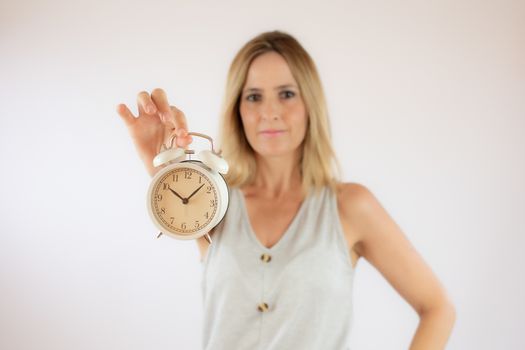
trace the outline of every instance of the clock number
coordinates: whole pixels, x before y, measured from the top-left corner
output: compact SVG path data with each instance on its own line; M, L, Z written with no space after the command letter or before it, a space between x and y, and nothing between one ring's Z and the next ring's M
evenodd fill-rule
M207 186L207 192L205 193L211 193L211 186Z
M210 207L215 207L216 203L216 201L214 200L210 200Z
M202 181L201 180L203 179L201 178L203 177L199 176L199 185Z
M159 201L162 201L162 194L157 194L156 198L158 202Z
M165 208L161 208L161 213L163 214L167 213L166 212Z
M174 221L174 217L170 217L170 222L172 225Z
M191 179L191 177L192 173L188 171L185 171L185 179Z
M209 214L207 211L205 215L204 215L207 220L209 218Z
M181 223L181 229L185 230L186 228L186 223Z
M199 220L195 221L195 228L198 228L199 226L199 221L197 221Z
M163 183L163 190L167 190L169 187L170 186L166 183Z
M178 174L173 174L173 180L174 182L178 182Z

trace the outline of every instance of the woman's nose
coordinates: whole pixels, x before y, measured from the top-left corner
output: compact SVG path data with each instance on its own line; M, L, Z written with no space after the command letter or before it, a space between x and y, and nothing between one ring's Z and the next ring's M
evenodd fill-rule
M281 107L278 102L272 101L266 101L262 104L261 113L261 117L264 119L277 119L281 117L281 113L282 113Z

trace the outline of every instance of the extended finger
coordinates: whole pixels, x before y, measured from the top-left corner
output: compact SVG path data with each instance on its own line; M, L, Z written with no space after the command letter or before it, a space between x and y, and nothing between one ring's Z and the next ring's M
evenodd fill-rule
M140 113L144 112L148 114L153 114L157 112L157 108L155 104L151 98L149 93L145 91L141 91L138 95L137 98L137 102Z
M117 106L117 112L120 116L127 126L131 126L135 121L135 117L125 104L120 104L118 105Z
M152 91L151 98L155 104L163 121L165 123L173 119L171 113L170 105L169 105L166 94L164 90L159 88L157 88ZM174 127L177 127L176 123Z
M178 109L174 106L170 106L171 114L172 117L174 121L175 126L177 129L176 134L177 132L177 136L183 136L187 135L188 129L187 120L185 115L183 111Z
M191 135L188 135L188 129L187 120L184 113L180 110L175 107L176 106L171 106L172 115L175 120L175 124L178 126L175 131L177 136L177 145L181 147L187 147L193 140Z

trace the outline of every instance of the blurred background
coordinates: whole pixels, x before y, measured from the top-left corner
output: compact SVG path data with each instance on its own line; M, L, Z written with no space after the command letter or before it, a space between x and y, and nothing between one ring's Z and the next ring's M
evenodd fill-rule
M160 238L146 211L146 193L150 179L115 108L121 102L137 113L136 97L141 90L165 89L171 103L186 112L191 130L218 136L218 119L227 70L238 48L262 31L280 29L295 36L316 61L327 96L335 148L344 170L344 181L364 183L377 197L449 291L459 315L447 349L524 349L523 325L525 321L524 281L525 211L525 2L516 0L372 1L172 1L56 1L0 1L0 349L200 349L202 328L201 269L196 242ZM371 265L361 258L355 274L352 350L407 349L418 323L418 316Z

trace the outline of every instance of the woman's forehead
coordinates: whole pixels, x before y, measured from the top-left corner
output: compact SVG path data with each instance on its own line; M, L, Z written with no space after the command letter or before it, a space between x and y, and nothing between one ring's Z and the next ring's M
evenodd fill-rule
M269 52L259 56L253 60L249 68L245 84L245 88L262 89L272 89L289 85L297 85L295 80L285 59L280 54L273 52Z

